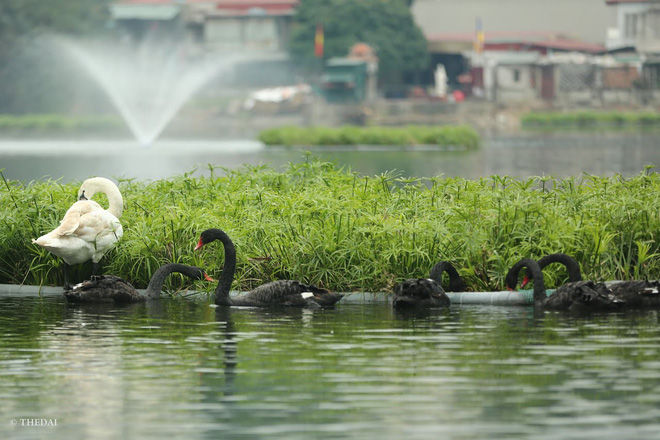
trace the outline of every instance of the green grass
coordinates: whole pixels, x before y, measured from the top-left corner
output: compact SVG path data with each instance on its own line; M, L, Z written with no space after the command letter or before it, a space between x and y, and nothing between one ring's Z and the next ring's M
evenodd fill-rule
M590 129L600 129L604 128L613 129L648 128L660 126L660 113L652 112L611 112L583 111L581 112L534 112L525 114L521 118L521 126L524 128L535 129L539 128Z
M477 148L480 142L479 136L475 130L468 126L462 125L458 126L418 126L396 127L368 127L344 126L335 128L325 127L306 127L288 126L264 130L259 135L259 140L268 145L359 145L399 145L432 144L442 146L456 146L470 149Z
M587 279L657 278L660 273L660 175L647 171L631 178L586 176L565 179L541 178L516 179L497 176L475 180L437 177L425 179L402 178L390 173L365 177L322 161L294 164L284 173L265 167L247 167L220 174L213 168L210 177L181 176L149 183L124 180L119 183L125 200L124 236L117 248L104 257L105 271L123 277L143 288L154 270L165 262L178 262L202 266L217 279L223 262L220 242L206 247L199 253L192 252L201 230L211 227L223 228L234 239L238 252L238 266L234 288L247 289L275 279L300 279L340 291L362 290L373 291L387 290L406 277L425 277L434 263L442 258L454 262L472 290L501 290L507 269L521 257L537 257L554 252L565 252L577 258ZM60 261L29 241L57 226L67 208L73 203L79 183L0 181L0 283L60 284ZM551 266L547 274L549 287L564 277L563 271ZM173 283L178 286L185 282L177 278Z
M12 115L4 114L0 114L0 134L40 134L63 133L85 133L103 131L117 131L123 128L123 124L120 118L113 116L71 116L51 114Z

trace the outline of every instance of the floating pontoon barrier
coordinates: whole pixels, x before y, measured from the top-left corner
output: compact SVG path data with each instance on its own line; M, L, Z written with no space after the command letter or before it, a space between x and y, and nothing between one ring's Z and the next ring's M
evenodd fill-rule
M514 291L472 292L447 292L452 305L533 305L533 290L528 290ZM24 285L0 284L0 297L45 297L60 296L64 293L62 287ZM344 304L362 304L385 303L391 302L393 295L380 292L347 292L340 302ZM179 294L197 298L205 297L205 292L184 291ZM545 291L547 295L551 294L555 289ZM232 291L231 296L238 295L238 291ZM139 291L144 293L144 289Z

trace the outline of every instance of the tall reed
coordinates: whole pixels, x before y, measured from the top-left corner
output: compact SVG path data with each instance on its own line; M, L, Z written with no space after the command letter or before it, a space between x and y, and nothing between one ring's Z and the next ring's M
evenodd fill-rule
M301 279L341 291L360 290L373 291L388 290L402 278L427 276L432 265L441 258L453 261L472 290L501 289L507 269L521 257L538 258L546 253L563 252L576 256L586 277L596 279L658 278L660 274L660 176L647 170L631 178L586 176L563 179L540 177L521 179L499 176L473 180L439 177L418 179L401 177L392 172L368 177L320 161L292 164L283 173L267 167L246 166L236 170L213 168L209 177L188 175L147 183L124 179L119 185L125 199L124 236L115 250L105 256L105 270L144 287L154 270L165 261L199 265L218 278L222 265L221 245L209 246L197 254L192 251L201 230L214 226L226 230L236 243L239 258L234 288L247 289L274 279ZM17 181L0 181L0 283L60 284L60 261L29 241L55 227L73 201L79 183L64 184L51 180L23 184ZM547 276L549 286L564 278L563 269L550 267Z

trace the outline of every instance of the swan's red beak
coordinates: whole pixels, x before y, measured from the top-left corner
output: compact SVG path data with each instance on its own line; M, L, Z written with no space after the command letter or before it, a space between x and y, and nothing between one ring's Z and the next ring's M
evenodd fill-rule
M525 275L523 278L521 285L521 288L523 288L530 282L530 278L529 277Z
M208 275L209 274L204 273L204 277L206 281L213 282L217 281Z
M196 251L200 249L204 244L201 238L200 237L199 241L194 249Z

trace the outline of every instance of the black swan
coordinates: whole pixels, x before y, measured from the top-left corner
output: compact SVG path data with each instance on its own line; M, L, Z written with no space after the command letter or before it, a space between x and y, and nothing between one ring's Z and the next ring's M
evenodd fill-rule
M434 265L430 273L430 278L408 279L398 284L394 289L394 298L392 304L394 309L408 309L412 308L419 309L439 307L446 307L450 305L450 300L441 285L443 272L447 272L450 278L450 282L447 291L466 291L466 285L464 281L450 262L446 261L440 261Z
M620 307L620 301L611 294L604 283L595 283L591 281L578 281L568 284L572 286L569 292L563 293L558 288L549 298L546 294L542 271L538 263L532 259L522 259L511 268L505 278L506 288L513 290L517 284L518 274L522 268L526 268L528 277L534 281L533 297L535 306L549 309L578 311L595 310L612 310Z
M140 294L130 283L114 275L104 275L94 276L90 279L76 285L71 289L65 291L64 296L69 301L77 303L100 303L104 302L125 303L141 302L150 299L157 299L161 292L162 286L167 276L173 272L181 273L195 280L207 279L209 281L214 281L206 275L202 269L181 264L171 263L162 266L154 272L144 295Z
M467 291L467 286L466 284L453 265L447 261L440 261L433 266L430 273L430 278L441 284L442 284L442 275L445 271L449 276L449 285L445 291L450 292L463 292Z
M215 301L216 305L232 306L273 307L285 306L319 308L332 306L342 298L343 294L333 293L321 288L292 280L280 280L271 282L258 287L251 291L237 297L231 298L229 294L236 266L236 252L233 242L223 230L213 228L205 230L201 234L195 250L199 249L203 246L216 240L222 241L225 256L222 274L215 291Z
M420 278L418 279L407 279L397 285L394 290L393 308L398 310L407 309L419 309L439 307L446 307L450 305L450 300L439 283L432 279L426 279Z
M639 280L619 281L606 284L602 282L582 281L579 265L575 259L565 254L558 253L548 255L542 258L538 262L541 269L550 264L558 262L566 266L569 276L569 282L559 287L545 302L545 307L560 310L574 309L613 310L624 308L660 308L660 281L656 280L651 281ZM594 296L594 291L598 292L598 296Z

